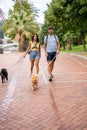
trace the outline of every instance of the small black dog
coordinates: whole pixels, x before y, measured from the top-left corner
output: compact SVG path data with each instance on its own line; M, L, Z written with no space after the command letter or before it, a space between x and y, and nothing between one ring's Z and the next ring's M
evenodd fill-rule
M3 68L2 68L0 73L2 81L3 84L6 78L7 81L8 79L8 73L7 69Z

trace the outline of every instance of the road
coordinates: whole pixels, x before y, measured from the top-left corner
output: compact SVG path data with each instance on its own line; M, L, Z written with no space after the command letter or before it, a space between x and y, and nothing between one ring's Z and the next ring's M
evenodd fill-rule
M30 63L28 59L28 54L26 57L23 62L22 62L18 64L14 64L20 57L23 54L19 53L12 53L4 54L0 55L0 68L4 67L8 69L9 75L9 81L3 84L2 84L0 80L0 130L87 130L87 60L74 55L67 54L63 53L60 53L57 57L53 74L54 74L54 78L52 82L50 83L48 82L47 65L46 61L43 50L42 52L42 56L40 62L39 86L38 90L33 92L32 93L31 86L29 75L29 69Z

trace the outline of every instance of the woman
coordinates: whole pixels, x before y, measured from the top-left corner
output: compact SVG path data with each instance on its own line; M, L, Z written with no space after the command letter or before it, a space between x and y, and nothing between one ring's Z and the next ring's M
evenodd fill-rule
M39 70L39 62L41 54L40 46L39 39L38 35L36 34L35 33L32 37L32 41L30 41L29 45L24 55L24 58L27 54L28 52L29 54L31 66L30 71L31 71L31 75L32 75L34 66L35 63L36 69L36 73L38 76Z

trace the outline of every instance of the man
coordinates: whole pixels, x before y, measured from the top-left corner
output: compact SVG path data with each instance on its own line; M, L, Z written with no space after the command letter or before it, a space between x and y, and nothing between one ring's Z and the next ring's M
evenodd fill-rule
M48 29L48 34L49 35L45 36L44 41L44 46L45 54L47 59L48 65L48 71L49 77L49 81L52 81L53 76L52 72L54 67L54 63L56 59L56 54L59 54L60 46L58 38L55 34L54 36L54 29L51 25Z

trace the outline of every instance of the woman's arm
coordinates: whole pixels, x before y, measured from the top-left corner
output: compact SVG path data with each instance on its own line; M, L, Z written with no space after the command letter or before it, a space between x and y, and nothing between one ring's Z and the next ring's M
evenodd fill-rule
M28 47L24 55L24 58L30 50L31 46L31 43L29 43Z
M39 43L39 52L41 58L41 47Z

